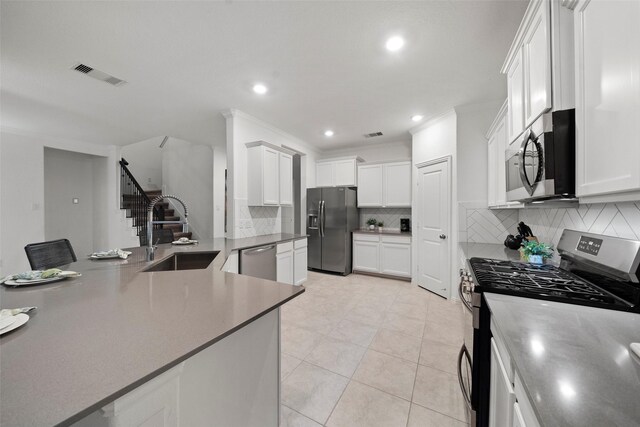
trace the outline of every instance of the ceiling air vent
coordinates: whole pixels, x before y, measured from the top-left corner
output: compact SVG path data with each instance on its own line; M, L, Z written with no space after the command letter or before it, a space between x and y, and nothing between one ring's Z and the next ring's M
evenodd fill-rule
M86 75L114 86L120 86L128 82L121 79L115 77L106 73L84 64L78 63L71 68Z
M366 138L370 138L382 136L384 134L381 132L374 132L372 133L364 134L365 139Z

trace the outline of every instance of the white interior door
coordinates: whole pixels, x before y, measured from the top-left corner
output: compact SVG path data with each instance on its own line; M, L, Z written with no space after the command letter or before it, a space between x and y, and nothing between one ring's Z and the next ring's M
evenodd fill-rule
M435 164L424 166L418 169L418 285L446 298L450 296L450 243L451 182L448 159Z

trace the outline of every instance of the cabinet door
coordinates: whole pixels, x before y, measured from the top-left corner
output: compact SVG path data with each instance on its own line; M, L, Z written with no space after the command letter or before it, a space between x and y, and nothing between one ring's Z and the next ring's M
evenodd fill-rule
M357 186L356 167L356 160L341 160L334 163L335 171L335 186Z
M400 162L396 163L384 164L383 185L383 207L411 207L411 194L412 190L411 183L411 179L412 171L410 162Z
M263 147L263 203L266 205L279 205L279 152L267 147Z
M383 242L380 246L380 273L405 277L411 277L411 246L406 244L388 243Z
M488 157L487 162L488 168L488 191L487 195L488 199L488 206L491 207L496 206L497 202L496 192L497 194L497 169L498 145L496 132L490 138L488 142Z
M512 426L515 427L527 427L527 425L525 422L521 411L518 402L514 402L513 415L513 421Z
M279 172L280 176L279 181L279 187L280 205L293 205L293 179L292 156L284 153L280 153L279 163Z
M335 186L335 164L332 162L322 162L316 164L316 187L328 187Z
M288 250L290 251L280 253L276 255L277 259L277 281L283 283L289 284L293 284L293 275L294 267L293 250Z
M508 144L508 139L506 125L506 117L503 118L498 125L495 131L496 146L495 167L496 182L495 197L496 205L503 205L507 204L506 195L506 167L505 163L506 159L505 154Z
M357 197L358 207L379 207L383 206L383 167L382 163L377 165L370 165L358 166L358 179L359 185L357 191Z
M522 50L516 55L508 69L507 74L508 104L509 132L509 142L514 140L524 131L524 82L522 56Z
M523 52L524 56L525 88L524 104L525 108L525 127L529 126L539 116L551 108L551 51L550 28L550 6L548 1L539 2L524 39Z
M353 243L353 269L361 271L378 273L380 272L379 263L379 248L380 244L377 242L355 241Z
M515 401L515 393L509 377L500 357L499 351L494 339L492 337L491 342L491 368L490 391L489 414L489 427L498 427L511 426L513 421L513 409Z
M624 1L612 3L605 0L579 1L574 11L574 24L576 48L576 141L577 195L581 197L640 190L640 143L637 138L640 133L640 36L640 1Z
M308 254L307 251L307 247L303 247L294 250L294 284L299 285L303 284L307 279L307 258Z

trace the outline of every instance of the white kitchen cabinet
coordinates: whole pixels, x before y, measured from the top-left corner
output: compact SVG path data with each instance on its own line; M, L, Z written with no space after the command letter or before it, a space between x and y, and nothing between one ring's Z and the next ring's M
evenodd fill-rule
M373 164L364 164L358 166L358 207L411 207L411 182L412 170L410 161Z
M515 427L527 427L527 425L524 420L524 418L521 411L520 406L517 402L514 403L513 414L513 421L512 426Z
M350 158L331 159L321 160L316 163L316 187L352 186L357 186L357 164L363 160L358 157L348 157Z
M229 255L222 268L222 271L227 272L238 274L239 272L239 256L238 251L232 251Z
M382 236L380 246L380 273L388 275L406 277L411 278L411 249L410 238L391 236Z
M576 67L576 192L581 202L616 202L640 199L640 143L638 139L640 132L640 53L640 1L611 2L604 0L579 0L574 8Z
M571 11L561 5L561 1L541 0L531 0L510 49L501 71L507 75L508 109L508 143L512 142L543 113L551 109L560 110L574 108L575 104L573 47L573 20ZM572 2L562 2L568 4Z
M524 85L525 89L524 104L525 127L530 126L536 118L551 108L551 64L550 7L546 0L535 3L537 7L532 15L528 28L524 37L523 49L524 63Z
M383 206L383 164L376 164L372 165L358 165L358 180L359 184L357 192L357 199L358 207L378 207Z
M258 145L247 149L248 164L248 206L260 206L279 205L280 198L279 195L279 152L272 148L264 145Z
M294 284L294 259L293 242L277 243L276 255L277 263L277 281L283 283L290 284Z
M514 140L524 131L524 72L522 56L522 51L520 48L516 53L508 68L507 75L508 109L508 116L509 142Z
M353 233L353 271L373 273L389 276L411 278L411 238L407 236L383 235L357 233Z
M290 151L263 141L247 143L247 202L249 206L276 206L293 204L293 158Z
M505 102L493 122L486 136L488 143L488 157L487 161L488 169L488 208L519 208L523 206L520 202L507 202L506 197L506 179L505 152L509 144L507 133L507 119L508 101Z
M279 153L279 205L293 205L293 156L286 153Z
M493 337L491 340L491 365L490 388L489 423L489 427L498 427L511 426L513 422L513 409L516 399L514 390L504 365L501 359L499 350Z
M396 162L384 164L383 175L383 207L411 207L411 196L412 188L411 183L412 169L410 160L403 162Z
M307 279L307 261L308 257L307 246L307 238L294 241L294 274L293 283L296 285L302 285Z

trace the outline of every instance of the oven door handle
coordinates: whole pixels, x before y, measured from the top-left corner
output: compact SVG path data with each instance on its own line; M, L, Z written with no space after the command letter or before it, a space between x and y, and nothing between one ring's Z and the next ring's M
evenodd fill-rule
M463 344L458 355L457 367L457 371L459 383L465 402L469 409L472 409L471 398L470 391L468 390L462 375L462 366L463 358L465 358L472 372L473 367L469 352L465 344Z
M464 280L461 280L460 283L458 290L459 295L460 299L466 308L467 309L471 312L473 312L473 308L470 301L465 297L465 288L466 288Z

